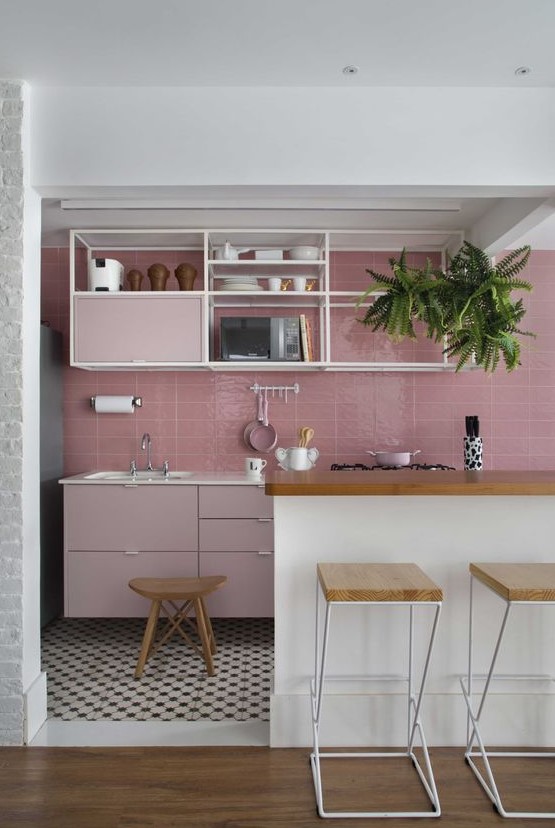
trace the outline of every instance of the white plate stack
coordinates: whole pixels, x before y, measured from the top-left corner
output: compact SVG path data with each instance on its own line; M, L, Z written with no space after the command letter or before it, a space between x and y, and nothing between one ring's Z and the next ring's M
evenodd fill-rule
M221 281L222 283L219 289L222 291L259 291L263 290L263 287L259 285L256 277L244 275L244 276L227 277Z

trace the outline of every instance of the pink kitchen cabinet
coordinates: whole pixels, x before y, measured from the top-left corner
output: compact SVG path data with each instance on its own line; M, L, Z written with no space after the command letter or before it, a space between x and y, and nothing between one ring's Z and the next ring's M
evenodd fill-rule
M227 575L228 581L224 587L210 596L207 604L210 614L216 617L272 617L274 613L273 582L273 500L265 495L263 486L206 486L199 488L199 571L201 576L215 574Z
M230 518L273 518L273 498L265 495L264 484L249 486L200 486L199 491L199 515L200 519L214 517L219 519Z
M116 617L148 614L149 603L132 593L127 584L132 577L145 576L198 576L198 515L196 486L100 485L65 485L64 489L65 561L64 570L65 616Z
M273 553L237 552L201 552L199 557L202 576L225 574L229 578L224 587L208 596L206 600L207 608L211 617L274 617L274 560Z
M145 617L150 609L150 602L128 588L128 581L136 577L196 577L198 568L197 552L140 551L131 554L121 551L91 550L72 550L67 554L66 573L66 617Z
M110 365L140 365L145 363L176 364L198 363L202 360L203 318L201 297L182 294L165 294L161 292L155 295L105 294L84 293L73 295L73 347L72 364L77 366Z

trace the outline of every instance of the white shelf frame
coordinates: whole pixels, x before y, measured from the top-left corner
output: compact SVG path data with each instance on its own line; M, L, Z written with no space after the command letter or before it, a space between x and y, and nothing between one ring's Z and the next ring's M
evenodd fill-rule
M410 252L440 252L442 268L446 265L447 255L456 252L464 240L463 230L442 231L437 229L392 231L385 229L358 230L262 229L151 228L93 229L70 230L70 364L86 370L105 371L147 370L164 371L186 370L280 372L330 371L339 372L455 372L457 362L450 362L444 353L441 362L387 362L331 361L332 347L331 324L333 308L354 308L360 292L331 290L330 253L359 251L390 252L393 245L380 246L379 241L368 248L368 238L398 237L400 250L403 246L403 237L422 238L422 245L411 244ZM82 364L74 362L74 329L73 296L82 292L75 289L75 257L78 244L85 248L89 262L95 250L178 251L203 252L203 289L192 291L135 291L133 295L153 298L157 296L200 297L203 301L203 337L200 362L143 362ZM320 328L320 359L310 362L226 361L210 359L215 308L267 308L317 308ZM288 290L272 293L265 291L223 291L215 289L215 281L240 269L266 271L256 278L264 279L274 271L284 277L293 269L306 269L306 278L319 280L319 289L303 293ZM213 258L212 250L228 241L235 247L245 247L243 240L248 239L248 246L255 249L257 236L260 240L259 249L292 247L298 244L317 244L323 257L316 260L260 259L221 260ZM124 235L136 237L174 237L176 242L166 244L124 245L111 243L112 238ZM349 240L349 245L333 246L334 236ZM443 243L426 244L426 237L443 237ZM179 236L199 241L194 244L178 244ZM124 292L102 294L110 299L128 295ZM86 237L103 238L103 243L95 244Z

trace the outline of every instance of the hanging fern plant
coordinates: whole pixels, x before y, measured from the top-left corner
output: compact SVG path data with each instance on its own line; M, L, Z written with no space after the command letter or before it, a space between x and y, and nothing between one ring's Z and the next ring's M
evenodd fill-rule
M391 340L398 343L406 337L417 339L413 323L417 320L425 320L428 326L428 336L433 335L428 318L432 319L437 323L435 316L440 310L437 295L440 287L444 284L441 271L434 269L428 259L425 270L408 267L406 260L406 249L402 250L399 260L390 257L389 262L392 272L391 276L380 274L368 268L367 272L374 280L374 284L367 289L357 301L357 308L365 303L370 295L377 292L381 293L367 309L363 318L359 320L365 325L371 326L373 331L381 330L387 333Z
M534 336L530 332L521 330L520 323L525 313L522 299L514 300L511 295L514 290L531 291L532 285L516 276L526 266L531 248L527 246L512 251L494 265L485 252L465 241L458 253L449 260L446 272L433 268L429 260L424 269L407 267L405 249L399 259L389 259L393 275L389 276L366 270L375 282L358 300L357 307L365 303L371 293L381 293L367 309L361 323L372 327L372 331L383 330L396 343L407 337L416 338L414 322L418 320L426 325L426 335L438 342L445 341L445 354L457 359L456 371L471 361L488 372L495 371L502 356L508 371L512 371L520 364L521 336Z
M533 288L529 282L515 277L525 267L530 254L530 246L513 250L497 263L493 265L486 253L466 241L457 254L449 261L441 298L445 313L444 323L447 355L457 357L457 371L472 359L487 372L494 372L502 356L508 371L514 370L520 363L521 342L519 336L534 336L529 332L521 329L520 324L525 312L522 298L514 300L511 295L514 290L529 291Z

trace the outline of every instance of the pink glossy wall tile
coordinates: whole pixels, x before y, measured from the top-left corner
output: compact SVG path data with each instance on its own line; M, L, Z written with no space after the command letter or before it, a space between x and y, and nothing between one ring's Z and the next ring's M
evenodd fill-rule
M539 334L525 343L521 367L510 375L501 368L491 377L480 371L454 373L276 372L258 373L164 372L91 372L65 368L64 377L65 474L104 468L124 469L134 457L140 466L146 460L140 446L143 431L151 433L153 460L158 466L166 458L173 468L207 470L241 470L246 456L254 453L243 442L245 424L256 417L255 397L250 388L254 382L271 385L300 385L300 394L269 398L270 419L278 433L278 445L295 445L300 426L313 425L316 435L313 444L319 448L321 469L333 462L373 463L368 451L392 448L421 452L420 459L462 467L462 443L465 414L479 414L484 442L485 468L555 469L555 335L551 326L555 313L555 252L534 251L524 276L532 281L535 289L526 299L529 308L524 327ZM389 360L441 361L441 348L423 339L397 346L355 321L354 296L346 307L332 309L335 348L331 358L344 361ZM45 248L41 277L42 318L64 333L67 360L69 323L69 256L66 248ZM391 252L350 251L331 255L332 290L362 291L369 285L367 266L386 273ZM202 252L145 251L130 255L124 264L145 269L145 290L149 288L146 269L161 257L171 273L167 288L177 288L173 271L180 261L190 261L200 272L195 287L202 287ZM145 405L132 415L97 415L88 404L94 394L141 394ZM409 254L409 263L423 265L427 254ZM81 257L81 279L86 286L85 258ZM277 466L272 452L268 457L270 469Z

